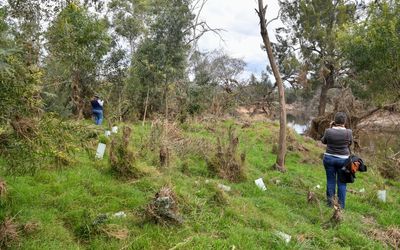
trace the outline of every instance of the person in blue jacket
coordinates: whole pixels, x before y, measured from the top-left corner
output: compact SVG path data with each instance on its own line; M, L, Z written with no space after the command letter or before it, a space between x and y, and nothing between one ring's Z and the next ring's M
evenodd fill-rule
M93 99L91 100L92 112L94 116L95 120L95 124L100 126L103 120L103 107L104 101L100 99L99 95L95 95Z

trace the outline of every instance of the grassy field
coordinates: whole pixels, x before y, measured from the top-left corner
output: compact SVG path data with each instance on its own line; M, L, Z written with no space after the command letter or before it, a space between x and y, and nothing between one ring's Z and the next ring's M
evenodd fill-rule
M279 173L271 168L276 158L273 148L279 128L277 124L257 122L243 126L232 121L183 124L173 129L174 135L168 138L170 145L183 144L172 149L169 167L161 169L158 165L158 152L149 150L157 138L152 137L150 124L144 126L132 125L133 131L131 140L140 168L146 170L147 175L138 179L120 180L111 172L108 156L101 160L94 160L94 149L78 151L74 165L60 169L43 170L32 176L11 176L1 175L8 185L8 195L1 200L1 218L13 217L15 223L22 225L29 223L36 226L29 232L20 231L20 240L10 247L19 249L384 249L396 246L395 235L400 226L400 182L386 181L380 177L374 165L369 164L369 171L358 175L355 183L348 186L347 206L340 224L329 222L334 210L325 205L325 174L320 158L323 151L323 146L309 139L291 133L286 163L287 173ZM230 126L235 127L239 138L240 152L246 152L246 180L238 183L230 183L211 174L202 155L211 155L215 153L213 146L218 135ZM183 225L158 225L145 217L147 205L162 186L169 186L176 193ZM378 202L376 191L385 187L389 195L386 203ZM108 219L97 230L91 225L102 214L108 214ZM253 181L262 177L267 187L266 191L260 190ZM314 191L317 202L307 203L307 191ZM276 232L283 232L291 236L291 241L287 244ZM222 192L217 188L218 183L232 187L230 192ZM122 211L128 216L121 218L111 215ZM203 147L200 142L208 145ZM364 188L365 192L358 192Z

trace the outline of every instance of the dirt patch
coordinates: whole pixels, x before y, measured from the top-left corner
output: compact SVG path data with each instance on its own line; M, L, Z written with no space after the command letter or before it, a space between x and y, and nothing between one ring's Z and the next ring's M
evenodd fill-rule
M244 107L244 106L239 107L235 110L236 116L242 120L247 121L264 121L268 119L275 118L275 112L272 112L268 110L253 105L253 106Z

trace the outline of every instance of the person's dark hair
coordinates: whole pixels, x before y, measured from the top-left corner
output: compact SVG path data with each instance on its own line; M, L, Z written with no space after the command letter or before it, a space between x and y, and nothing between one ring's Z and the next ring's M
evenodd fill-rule
M335 125L344 125L346 123L346 119L347 117L345 113L343 112L339 112L335 114L334 121Z

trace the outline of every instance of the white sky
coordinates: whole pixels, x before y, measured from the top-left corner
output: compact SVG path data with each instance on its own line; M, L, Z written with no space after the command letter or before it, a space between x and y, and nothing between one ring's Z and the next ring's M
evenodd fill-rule
M206 21L212 27L226 30L220 33L224 41L214 34L210 33L205 34L199 41L199 47L201 51L210 51L216 49L224 49L229 56L243 59L247 64L245 77L253 73L257 76L265 69L268 62L267 53L261 49L262 39L260 35L259 20L255 10L258 5L258 0L208 0L201 14L201 19ZM278 15L279 9L278 0L264 0L264 4L268 4L267 15L267 21L274 18ZM275 39L274 30L281 25L281 21L275 21L268 26L270 38L273 42Z

